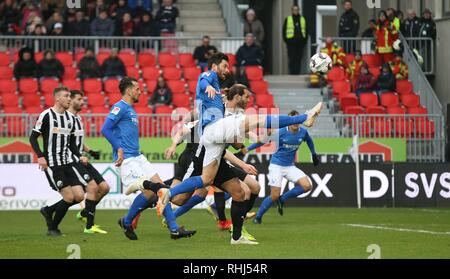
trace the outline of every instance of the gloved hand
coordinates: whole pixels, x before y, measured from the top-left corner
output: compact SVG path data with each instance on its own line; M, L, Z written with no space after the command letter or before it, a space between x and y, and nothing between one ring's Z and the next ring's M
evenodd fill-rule
M318 154L313 154L312 156L313 164L314 166L318 166L320 163L320 161L317 155Z
M101 158L100 157L101 152L99 151L90 150L88 153L89 155L93 157L93 158L97 160Z

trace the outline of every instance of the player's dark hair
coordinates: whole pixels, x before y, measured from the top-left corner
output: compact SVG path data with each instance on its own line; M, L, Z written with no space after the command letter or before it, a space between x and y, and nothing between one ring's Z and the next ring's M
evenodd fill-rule
M125 77L123 78L122 78L119 84L119 89L123 97L123 95L125 95L126 90L131 87L133 86L133 82L137 82L138 81L134 78L130 77Z
M208 67L211 68L213 64L218 65L224 60L228 62L229 61L228 56L221 52L218 52L214 54L208 59Z
M61 87L56 87L53 91L53 96L55 96L60 92L65 91L70 92L70 91L67 87L63 86L59 86Z
M300 113L296 110L292 110L287 114L290 116L300 115L298 114Z
M235 95L243 96L247 87L244 85L240 84L236 84L231 87L232 88L227 88L223 89L225 95L227 100L229 101L233 99Z
M79 95L83 97L84 95L84 94L81 90L73 89L74 90L70 90L70 95L71 99L73 99L78 95Z

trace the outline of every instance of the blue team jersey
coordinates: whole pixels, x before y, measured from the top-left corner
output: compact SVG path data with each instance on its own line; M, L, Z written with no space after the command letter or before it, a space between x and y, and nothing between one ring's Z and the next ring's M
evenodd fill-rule
M110 112L107 117L114 122L113 133L114 137L120 142L120 145L124 152L124 159L135 157L140 155L139 139L138 120L137 115L133 107L126 102L121 100L115 104ZM113 158L115 162L117 159L117 150L113 150Z
M290 166L294 165L295 161L295 157L300 144L310 138L308 133L306 129L300 128L297 133L293 133L287 129L289 128L287 127L279 129L271 138L274 140L278 140L278 144L276 152L273 155L270 163L281 166Z
M207 125L220 119L224 117L225 109L220 92L220 88L219 79L216 72L212 71L208 71L201 74L199 78L196 90L196 101L198 106L199 118L201 125L199 125L199 134L202 135L202 129ZM212 87L218 92L213 99L209 98L207 93L205 91L208 85L214 86Z

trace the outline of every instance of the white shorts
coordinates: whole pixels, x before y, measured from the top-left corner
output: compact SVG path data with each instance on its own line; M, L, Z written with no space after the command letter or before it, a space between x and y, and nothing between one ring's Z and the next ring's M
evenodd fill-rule
M243 135L243 131L240 131L241 124L246 118L245 114L238 114L234 115L231 115L206 126L204 129L203 134L200 140L200 145L203 145L205 148L205 154L203 162L203 166L206 166L210 164L215 160L219 163L226 145L228 143L243 142L244 138Z
M281 187L283 178L285 178L289 181L295 183L300 179L307 176L303 171L294 166L286 166L288 167L271 164L269 166L268 181L269 179L268 185L274 187Z
M157 172L155 168L151 164L143 154L138 156L125 159L122 164L118 169L121 179L123 186L127 187L137 179L144 176L149 179L154 176Z

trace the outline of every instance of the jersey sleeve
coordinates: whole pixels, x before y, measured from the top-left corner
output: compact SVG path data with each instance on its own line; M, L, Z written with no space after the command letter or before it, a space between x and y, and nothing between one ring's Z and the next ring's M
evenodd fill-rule
M312 139L307 131L305 131L304 139L306 142L310 150L311 154L316 154L314 143Z
M115 124L120 121L120 120L123 116L125 113L125 108L117 104L113 106L113 107L109 113L107 117L109 119Z
M203 94L208 86L212 86L214 79L215 78L217 74L214 72L205 72L201 74L201 75L199 83L200 92Z
M49 117L48 112L42 112L38 118L33 129L33 131L35 131L41 134L48 128L49 122Z

